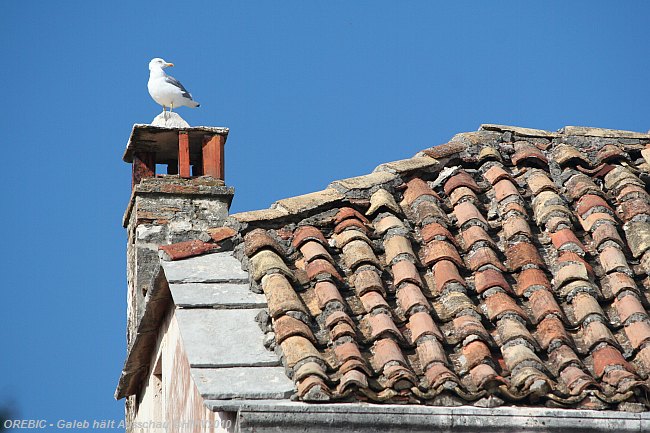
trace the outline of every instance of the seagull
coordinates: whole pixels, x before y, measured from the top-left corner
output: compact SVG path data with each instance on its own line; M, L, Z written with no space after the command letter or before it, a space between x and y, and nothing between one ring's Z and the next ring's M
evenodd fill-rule
M165 61L161 58L155 58L150 61L149 66L150 74L148 84L148 89L149 93L156 103L162 105L164 114L168 106L172 112L174 107L185 106L193 108L197 107L201 104L193 100L192 96L179 81L165 73L163 69L174 65Z

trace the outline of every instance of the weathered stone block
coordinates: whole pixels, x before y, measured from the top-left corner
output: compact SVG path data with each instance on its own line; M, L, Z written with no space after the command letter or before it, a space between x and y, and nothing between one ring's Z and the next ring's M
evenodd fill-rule
M263 344L264 334L254 319L261 309L176 309L176 315L181 335L190 365L194 367L230 367L253 366L280 366L280 361L275 353L267 350Z

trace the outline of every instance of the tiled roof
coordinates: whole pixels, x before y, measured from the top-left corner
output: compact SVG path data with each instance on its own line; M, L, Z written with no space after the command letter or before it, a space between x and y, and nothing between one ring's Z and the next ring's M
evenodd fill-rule
M253 284L266 294L273 331L288 375L295 381L298 398L305 401L360 401L421 404L530 405L603 409L649 410L650 364L650 138L648 134L568 126L556 133L522 128L484 125L478 132L458 134L450 143L425 150L411 159L384 164L369 175L333 182L326 190L277 202L271 209L232 215L233 226L244 236L242 259Z

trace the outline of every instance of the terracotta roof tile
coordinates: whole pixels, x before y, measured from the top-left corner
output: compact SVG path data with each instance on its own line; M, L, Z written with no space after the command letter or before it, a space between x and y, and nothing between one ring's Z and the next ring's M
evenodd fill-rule
M360 300L363 304L364 308L368 313L378 307L389 308L389 305L381 294L375 291L369 291L364 294L360 296Z
M429 309L430 307L429 303L418 286L410 283L406 283L396 291L397 301L404 312L408 314L412 308L419 306Z
M527 183L533 195L537 195L543 191L558 191L558 187L548 176L548 174L543 171L539 170L534 170L528 175L527 179Z
M500 287L507 291L511 291L510 285L509 285L504 277L503 273L499 271L494 269L489 268L481 271L477 271L474 275L474 282L477 293L481 294L490 288L495 287Z
M317 343L309 327L302 321L287 315L282 315L273 321L273 326L276 337L276 341L279 345L288 338L292 336L298 335L308 339L313 343Z
M500 202L507 198L511 196L518 196L519 194L518 190L515 184L511 180L507 179L503 179L494 184L494 189L497 201Z
M316 241L308 241L301 246L300 250L304 257L307 262L312 261L317 258L321 258L325 259L329 261L333 261L333 259L327 250L323 246L322 244Z
M433 240L426 245L424 255L422 259L423 264L429 266L441 260L448 260L453 262L460 266L463 264L462 260L456 248L450 242Z
M430 196L439 199L439 195L431 189L426 182L418 178L414 178L406 183L407 187L404 193L402 204L408 206L409 206L414 202L421 196Z
M401 334L395 325L391 317L385 313L381 312L377 314L370 314L366 316L371 329L371 338L373 341L379 338L389 337L392 336L402 338Z
M625 332L631 344L634 349L638 349L641 345L647 343L650 339L650 323L646 320L639 321L630 323L625 326Z
M507 270L492 248L488 247L481 247L472 252L470 252L466 258L467 266L473 271L475 271L482 267L486 265L491 265L503 271Z
M429 335L435 336L439 340L442 342L443 338L442 334L429 313L421 311L410 316L407 326L410 332L412 343L416 343L422 337Z
M493 185L500 181L504 179L512 179L509 173L505 171L503 167L499 165L495 165L486 170L483 176Z
M329 303L335 301L343 305L343 300L341 295L336 285L329 281L320 281L315 284L314 288L319 304L319 308L323 309Z
M491 246L495 248L496 247L489 234L480 226L471 226L462 232L462 238L463 242L464 250L467 251L478 242L482 242Z
M513 271L517 271L526 265L534 264L539 267L544 267L545 265L537 249L534 245L527 242L520 242L506 248L506 255L509 267Z
M514 301L511 297L504 293L498 292L488 297L485 301L487 309L488 317L492 320L506 313L511 313L516 314L525 319L526 315L523 311Z
M445 182L444 189L445 194L449 196L451 192L455 189L459 187L465 187L469 188L475 192L480 192L480 189L474 180L467 172L463 171L459 171L458 173L452 176Z
M270 236L264 229L256 229L244 235L244 244L245 248L244 253L250 257L262 249L269 249L281 255L284 254L283 248L279 245L277 241Z
M437 223L431 223L424 226L420 231L421 236L424 243L427 243L433 240L445 240L454 241L454 238L451 234L448 229L441 225Z
M414 264L409 261L404 260L394 263L391 268L393 273L394 285L397 286L404 282L410 282L422 286L422 281L417 269Z
M406 255L414 259L416 258L412 248L409 239L403 236L392 236L384 241L385 255L386 253L385 261L388 265L396 258L401 255Z
M571 127L564 132L537 137L488 130L428 151L446 159L433 164L405 161L408 170L357 179L349 192L336 181L337 199L320 201L257 221L252 214L242 221L239 234L229 237L248 258L244 263L255 286L259 283L266 296L277 343L296 384L298 400L351 401L438 404L441 398L465 404L483 404L487 395L505 404L573 407L620 410L629 405L650 404L645 392L650 366L650 318L644 290L650 280L644 273L650 271L650 198L645 180L648 165L637 153L649 140L600 138Z
M571 229L566 228L550 234L550 237L553 244L557 249L562 249L568 244L572 244L584 251L585 251L585 248L575 235Z
M503 236L505 240L509 240L518 235L523 235L532 238L532 233L529 225L525 218L518 216L514 216L509 218L504 221L502 226L503 230Z
M314 227L310 226L301 226L296 229L294 233L292 243L294 247L299 248L302 244L308 240L317 240L323 244L327 244L327 242L321 231Z
M451 282L455 282L460 284L465 285L465 279L460 276L457 266L454 262L447 260L442 260L437 262L433 268L435 287L438 292L442 292L446 285Z
M473 203L467 202L463 202L456 205L453 212L457 220L460 227L473 220L477 220L487 226L487 222Z
M449 197L451 205L454 206L462 201L469 201L473 203L478 203L479 200L476 194L473 190L465 186L461 186L456 188L451 191Z
M379 266L379 261L372 248L368 243L362 240L354 240L347 244L343 248L343 257L345 265L350 269L353 270L363 264L371 264Z
M515 153L511 159L513 164L518 165L525 165L544 168L548 166L548 161L546 157L539 149L532 145L522 141L520 141L515 143Z
M355 272L351 281L355 288L357 295L361 296L369 291L375 291L382 292L384 291L383 284L379 275L375 269L369 268L371 269L360 269Z
M529 301L529 306L532 313L532 317L535 323L538 323L547 316L552 315L559 316L563 316L562 310L555 299L553 295L550 291L543 289L534 291L530 296Z

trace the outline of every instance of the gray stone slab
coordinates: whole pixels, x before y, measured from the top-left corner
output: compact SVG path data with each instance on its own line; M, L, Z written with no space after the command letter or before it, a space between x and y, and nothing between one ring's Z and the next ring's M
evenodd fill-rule
M255 320L255 316L262 310L259 309L176 309L176 315L185 350L191 367L231 367L254 366L280 366L280 361L276 354L266 349L263 344L264 335Z
M253 293L250 289L248 283L241 284L225 283L195 283L177 284L170 284L170 290L175 304L180 307L194 307L229 308L265 308L267 305L265 295Z
M294 383L287 377L283 367L238 367L234 368L192 368L191 373L199 392L205 400L250 399L279 399L288 398L294 391Z
M220 252L218 253L208 254L183 260L173 261L161 261L168 283L203 283L226 282L248 282L248 273L242 270L241 264L237 259L233 257L232 252Z
M349 431L375 433L379 431L386 433L399 432L443 432L486 433L537 432L542 433L629 432L640 433L650 429L650 413L629 413L617 411L591 411L587 410L513 407L481 408L467 406L453 407L434 407L422 405L386 405L361 403L309 404L284 400L245 401L210 400L205 403L213 411L225 410L236 411L238 415L237 424L240 432L299 432L312 431L345 432Z

